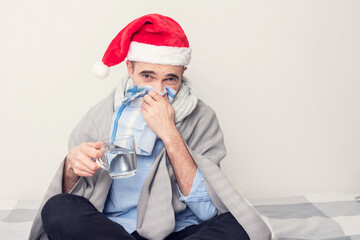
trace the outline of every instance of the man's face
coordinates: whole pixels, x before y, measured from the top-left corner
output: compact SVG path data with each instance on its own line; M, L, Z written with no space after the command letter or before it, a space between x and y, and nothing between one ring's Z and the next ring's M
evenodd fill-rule
M176 91L180 90L181 83L181 79L183 74L187 67L179 66L165 65L153 64L140 62L136 62L135 61L133 65L130 61L126 61L128 72L133 81L134 85L147 85L151 86L157 90L157 91L162 92L165 86L170 87Z

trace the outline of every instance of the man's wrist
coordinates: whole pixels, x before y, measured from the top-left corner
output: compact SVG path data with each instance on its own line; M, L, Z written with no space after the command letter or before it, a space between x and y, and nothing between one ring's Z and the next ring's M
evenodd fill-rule
M68 162L69 161L67 157L66 157L64 161L63 176L63 180L62 189L64 193L69 193L79 179L80 177L74 173Z
M183 141L181 134L179 132L175 126L173 128L168 131L166 135L165 135L161 138L163 142L165 147L169 150L173 148L174 147L178 146L179 143Z
M64 164L64 177L69 178L74 180L79 178L79 176L75 174L71 166L70 167L69 161L67 157L68 156L66 156Z

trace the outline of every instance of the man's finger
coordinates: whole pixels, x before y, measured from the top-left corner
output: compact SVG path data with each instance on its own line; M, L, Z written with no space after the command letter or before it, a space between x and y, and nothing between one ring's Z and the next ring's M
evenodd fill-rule
M162 100L162 96L160 94L153 90L151 90L148 92L148 96L149 95L156 101L160 101Z
M88 159L87 162L86 167L88 167L91 171L95 171L95 172L100 169L100 167L96 162L91 159Z
M165 100L166 101L170 103L170 101L168 97L168 92L166 92L166 93L163 97Z
M98 158L103 156L104 152L101 150L93 148L92 149L91 147L87 149L85 153L86 154L90 157L93 158Z
M73 162L71 166L74 172L77 170L90 173L94 174L97 171L93 170L87 166L86 165L85 161L83 160L87 158L84 156L83 158L76 160L78 161Z
M83 171L79 169L75 169L73 170L76 175L82 177L91 177L95 174L93 173L94 174L84 171Z
M103 143L101 142L88 142L87 145L86 144L84 148L83 146L82 152L86 154L89 157L94 158L98 158L103 156L103 151L99 149L103 146Z
M97 142L88 142L87 144L91 147L96 148L100 148L103 144L103 143L99 141Z
M143 102L142 104L142 108L146 111L148 111L151 106L146 102Z
M84 171L92 172L96 172L100 167L97 165L95 161L88 157L87 157L80 159L80 163L78 167L77 165L77 167Z
M148 114L149 114L147 110L145 108L141 108L141 114L143 115L144 119L147 119Z
M153 98L149 95L145 95L144 98L144 102L149 105L151 106L152 105L155 103L155 99Z

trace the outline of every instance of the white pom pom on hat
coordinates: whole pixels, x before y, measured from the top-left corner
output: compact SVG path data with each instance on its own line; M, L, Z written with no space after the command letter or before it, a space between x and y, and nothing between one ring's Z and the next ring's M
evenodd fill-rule
M105 78L110 74L110 68L101 62L98 62L94 64L92 70L98 78L104 79Z
M179 24L171 18L158 14L149 14L136 19L123 28L111 42L104 55L101 62L94 64L93 71L99 78L105 78L109 75L111 67L120 63L126 58L131 61L135 61L166 65L185 66L189 64L191 57L191 50L186 36L183 30Z

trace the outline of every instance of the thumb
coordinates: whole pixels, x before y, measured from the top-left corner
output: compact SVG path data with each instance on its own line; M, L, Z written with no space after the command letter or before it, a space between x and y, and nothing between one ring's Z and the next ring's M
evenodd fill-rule
M88 144L89 146L97 149L101 147L103 144L102 142L98 141L96 142L89 142Z

